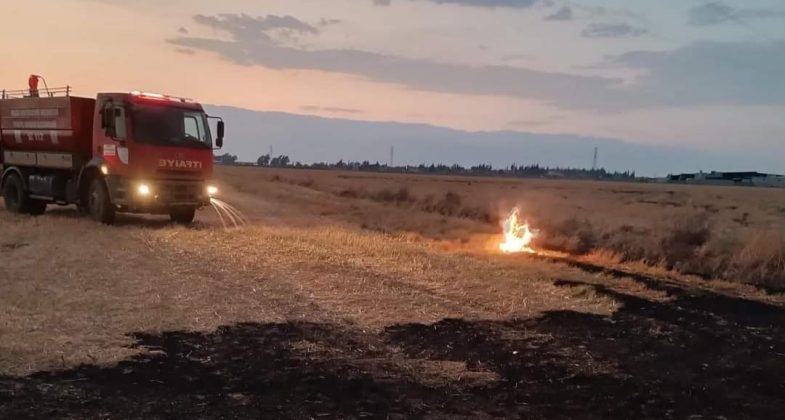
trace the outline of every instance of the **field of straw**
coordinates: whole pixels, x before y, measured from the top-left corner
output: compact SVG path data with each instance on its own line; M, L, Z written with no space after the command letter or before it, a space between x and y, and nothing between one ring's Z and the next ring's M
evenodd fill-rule
M120 215L116 226L103 226L81 216L74 208L52 206L40 218L10 214L0 205L0 418L423 418L446 419L545 418L777 418L785 409L785 297L776 291L783 281L781 237L784 201L779 190L583 182L416 176L233 167L216 168L221 198L243 212L249 223L227 229L211 208L201 209L193 226L173 226L165 217ZM539 232L535 254L501 254L499 221L516 205Z
M785 191L781 189L737 187L578 181L478 178L307 171L273 171L249 175L330 193L342 197L366 199L413 210L412 215L426 213L462 218L483 225L472 232L453 231L435 226L418 226L413 220L408 228L415 232L446 239L468 239L471 233L494 231L513 206L517 206L541 234L535 242L538 248L585 256L602 263L637 263L687 274L752 284L774 289L785 289Z

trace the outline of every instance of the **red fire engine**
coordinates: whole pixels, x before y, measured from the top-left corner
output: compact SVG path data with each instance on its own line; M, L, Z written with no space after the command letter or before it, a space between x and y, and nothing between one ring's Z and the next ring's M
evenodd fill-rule
M191 223L197 209L208 204L217 189L209 183L213 169L213 149L222 147L225 123L219 118L208 116L200 104L183 98L139 92L121 93L99 93L95 99L70 96L70 88L40 89L38 85L39 76L31 76L28 90L2 91L0 98L0 186L8 211L37 215L44 213L48 204L74 205L100 222L113 224L117 212L168 214L174 222ZM215 139L211 133L208 122L210 118L217 118Z

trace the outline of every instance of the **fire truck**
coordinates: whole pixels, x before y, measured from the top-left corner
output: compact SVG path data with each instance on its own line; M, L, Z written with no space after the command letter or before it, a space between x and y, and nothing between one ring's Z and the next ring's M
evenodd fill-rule
M29 89L0 92L0 188L8 211L39 216L44 213L48 205L76 205L80 211L105 224L113 224L118 212L157 214L168 214L174 223L192 223L197 209L208 204L218 190L210 182L213 170L213 149L223 147L224 123L219 117L208 116L200 104L184 98L141 92L115 93L98 93L95 99L71 96L71 87L48 89L38 87L39 76L30 76ZM214 139L209 126L210 119L215 119L216 134Z

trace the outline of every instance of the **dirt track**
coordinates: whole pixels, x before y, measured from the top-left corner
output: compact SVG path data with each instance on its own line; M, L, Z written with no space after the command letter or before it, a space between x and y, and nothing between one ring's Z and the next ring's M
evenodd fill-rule
M456 244L434 241L408 227L437 222L448 229L487 232L489 227L427 215L413 216L404 210L366 201L338 198L301 187L266 181L252 191L228 193L228 198L253 220L245 229L224 231L208 212L193 229L172 227L160 219L124 217L118 227L102 227L77 217L73 210L57 210L37 220L0 214L0 374L0 418L66 417L349 418L461 418L518 417L549 418L716 418L777 418L785 408L785 315L779 298L753 294L745 289L666 279L576 262L525 256L505 257L484 252L483 237ZM226 190L243 186L226 176Z

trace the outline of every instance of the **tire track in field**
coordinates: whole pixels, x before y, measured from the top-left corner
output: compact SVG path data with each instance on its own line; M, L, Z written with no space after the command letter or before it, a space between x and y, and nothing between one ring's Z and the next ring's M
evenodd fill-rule
M356 296L352 299L353 303L361 305L365 302L378 302L382 299L391 300L394 295L399 307L407 307L416 311L425 308L432 308L431 312L457 317L488 317L493 315L493 311L488 307L449 296L421 285L414 284L382 273L360 269L349 269L344 266L334 265L325 273L320 271L326 267L311 267L311 273L298 272L299 278L292 278L292 270L281 270L273 275L281 285L286 284L286 278L301 285L308 283L314 287L311 292L318 288L314 283L319 283L318 278L333 275L343 282L345 287L351 289L355 282L369 280L373 285L361 296ZM283 200L272 200L261 196L228 189L229 201L238 207L253 224L263 224L267 226L318 226L327 221L331 224L346 225L340 222L305 212L299 204L292 202L320 198L325 193L309 190L305 192L318 197L296 197L288 196ZM340 300L323 295L319 297L324 306L343 306ZM219 227L221 222L215 218L209 220L210 226ZM264 269L272 272L273 264L265 264ZM291 261L292 265L302 265L295 261ZM379 306L375 304L372 310L378 310ZM436 316L430 316L435 320L442 319Z
M226 242L214 251L217 256L229 252L246 258L238 261L239 266L265 258L265 271L274 267L283 267L276 276L278 280L309 288L305 292L324 308L333 308L352 320L369 320L375 326L388 325L392 320L413 321L436 321L446 318L495 318L515 316L532 316L543 310L577 308L593 312L607 313L615 307L608 299L595 299L591 295L582 302L563 289L553 286L553 270L563 266L528 260L513 266L509 263L499 264L483 256L462 254L438 249L431 240L418 243L402 241L395 236L368 231L346 221L346 217L339 210L347 207L347 203L318 191L280 183L263 183L264 195L242 192L226 187L227 200L241 209L252 222L248 228L231 231L232 239L219 235L216 239ZM379 207L377 203L360 202L351 204L360 211L366 206ZM399 255L389 255L378 249L388 247L400 249ZM276 244L264 238L268 235L283 235ZM422 268L406 259L422 260Z
M226 273L234 287L241 289L250 283L259 287L259 298L290 319L305 319L316 322L339 322L345 325L376 326L402 320L410 321L437 320L447 317L475 316L490 315L486 312L425 289L371 272L365 272L340 264L312 264L307 261L307 256L265 241L263 237L267 230L250 229L254 232L245 232L242 239L235 233L214 231L204 236L200 231L149 232L157 246L174 255L182 255L187 261L202 257L212 269ZM255 233L260 236L257 241L250 237ZM373 317L376 322L363 322ZM188 244L188 248L183 248L182 244Z

